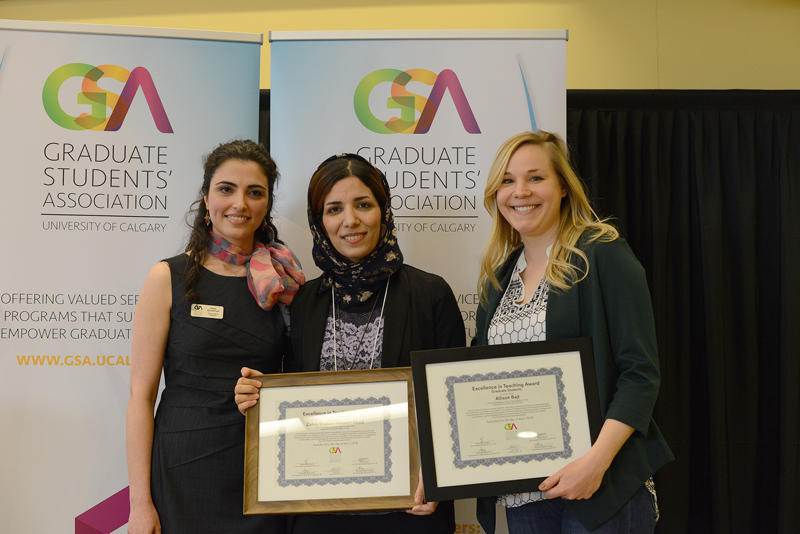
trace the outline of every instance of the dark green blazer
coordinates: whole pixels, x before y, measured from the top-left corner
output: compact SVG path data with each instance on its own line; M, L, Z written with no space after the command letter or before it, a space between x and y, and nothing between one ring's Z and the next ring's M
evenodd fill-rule
M674 457L652 417L660 383L660 375L653 312L645 271L623 238L609 242L579 243L579 247L586 253L590 267L587 277L566 291L549 290L546 315L546 336L548 340L561 338L590 337L592 341L602 417L618 420L634 428L634 433L623 446L606 472L600 487L589 500L568 501L568 509L587 529L592 530L611 518L633 495L655 471ZM479 306L476 316L476 335L472 344L487 345L488 326L509 282L522 248L511 253L495 273L502 288L488 285L486 302ZM495 525L495 498L478 499L478 518L487 533L493 534ZM584 269L584 263L580 258L574 258L573 264Z

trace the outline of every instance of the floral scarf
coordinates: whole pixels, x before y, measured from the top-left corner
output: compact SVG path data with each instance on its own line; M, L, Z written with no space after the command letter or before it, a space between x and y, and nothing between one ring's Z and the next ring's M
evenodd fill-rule
M403 265L403 257L397 242L397 234L389 200L389 186L384 176L382 182L386 193L387 201L382 214L381 235L375 249L357 263L345 258L338 253L330 241L325 230L318 225L309 205L307 213L310 227L313 237L313 246L312 253L315 264L323 271L320 292L328 290L334 284L336 304L345 309L366 301L373 295L381 290L389 277Z

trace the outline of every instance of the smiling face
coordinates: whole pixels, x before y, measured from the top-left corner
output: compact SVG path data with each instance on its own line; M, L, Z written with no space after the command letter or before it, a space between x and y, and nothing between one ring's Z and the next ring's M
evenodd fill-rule
M269 206L268 182L263 170L255 161L230 159L220 164L210 180L208 193L203 197L211 221L212 231L248 253L252 251L255 232L263 222Z
M553 241L557 235L562 197L566 197L566 191L563 187L546 150L539 145L531 144L523 144L514 152L509 160L506 170L496 194L496 203L499 211L504 218L524 238L543 238Z
M361 260L375 248L379 240L381 228L381 211L379 205L372 192L360 179L354 176L349 176L335 183L323 201L322 222L329 240L339 254L354 262Z

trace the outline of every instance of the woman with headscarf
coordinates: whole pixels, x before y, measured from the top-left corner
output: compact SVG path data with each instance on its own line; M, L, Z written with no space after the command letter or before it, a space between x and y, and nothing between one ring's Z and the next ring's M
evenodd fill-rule
M389 188L383 173L357 154L342 154L326 159L313 174L308 189L308 218L314 241L312 258L323 273L303 286L292 304L290 334L292 355L286 362L286 371L329 371L410 366L409 351L460 346L465 345L465 330L457 302L448 284L440 277L405 264L399 247L389 200ZM297 515L293 522L293 534L310 534L319 532L452 534L454 527L452 502L425 503L420 482L415 498L418 504L408 511L382 513ZM243 368L243 376L236 385L236 401L242 413L257 402L258 382L245 377L258 372Z

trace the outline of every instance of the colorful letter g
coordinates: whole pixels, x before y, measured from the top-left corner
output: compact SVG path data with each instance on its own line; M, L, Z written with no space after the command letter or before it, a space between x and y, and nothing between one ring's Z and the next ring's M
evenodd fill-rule
M82 63L71 63L59 67L49 75L43 87L42 94L43 107L53 122L64 128L74 130L84 130L88 129L114 131L120 129L137 91L141 86L157 129L163 133L174 133L149 71L143 67L137 67L130 72L123 68L115 65L105 65L98 67ZM73 77L82 77L81 90L76 96L76 103L90 105L90 113L82 113L76 117L71 116L62 109L59 102L59 92L64 82ZM125 83L121 96L99 88L97 83L104 75ZM111 116L106 119L106 108L112 108Z

